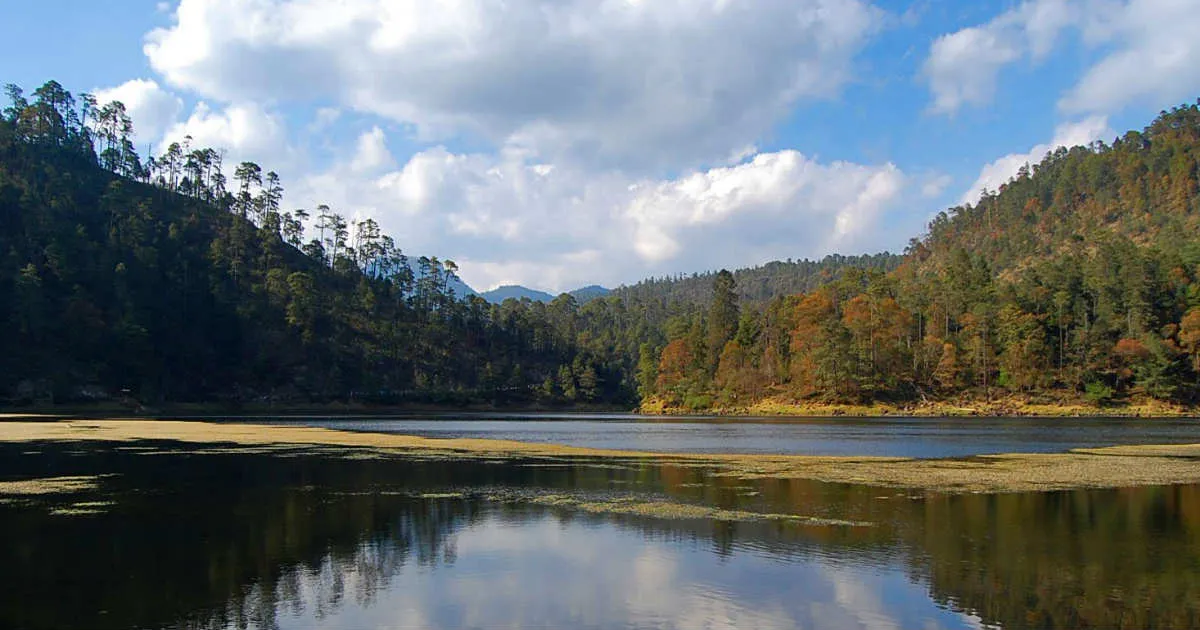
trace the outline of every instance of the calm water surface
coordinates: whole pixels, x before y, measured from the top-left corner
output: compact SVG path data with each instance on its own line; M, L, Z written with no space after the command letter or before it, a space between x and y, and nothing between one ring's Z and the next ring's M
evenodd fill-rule
M316 417L290 418L254 418L256 422L311 425L346 430L410 434L436 438L487 438L563 444L594 448L650 451L895 456L928 458L965 456L992 453L1065 451L1072 448L1130 444L1200 443L1200 419L1120 419L1086 418L1040 419L1008 418L866 418L734 419L712 418L683 420L628 414L447 414L382 418L338 418Z
M106 473L95 490L0 499L0 628L759 628L1200 627L1200 486L991 495L940 495L793 480L738 480L692 466L620 460L455 461L399 458L349 459L347 453L326 448L321 454L146 443L116 445L86 442L64 446L49 444L0 445L0 481ZM672 509L655 516L616 513L596 506L636 502L839 519L847 523L682 518Z

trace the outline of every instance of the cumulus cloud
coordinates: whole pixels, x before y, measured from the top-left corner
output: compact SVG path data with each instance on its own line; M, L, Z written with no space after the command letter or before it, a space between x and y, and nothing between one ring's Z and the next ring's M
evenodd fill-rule
M993 99L1000 69L1025 57L1035 63L1049 55L1067 29L1080 31L1084 44L1106 52L1058 102L1065 113L1110 113L1133 101L1160 103L1183 100L1200 91L1200 65L1193 62L1200 54L1200 15L1193 0L1029 0L981 25L973 26L939 37L932 45L923 70L933 96L932 110L943 113L953 113L965 105L985 105Z
M934 43L924 69L934 95L933 110L942 113L953 113L965 104L980 105L990 102L995 92L996 76L1000 68L1020 57L1018 48L996 33L984 28L968 28L938 38Z
M414 155L401 167L363 177L351 163L305 179L295 190L297 199L321 199L344 213L374 217L410 251L448 256L459 262L464 279L479 290L516 282L550 290L565 290L592 283L618 284L653 274L755 264L775 258L814 256L846 249L878 247L885 238L878 228L882 216L896 206L906 191L906 178L894 164L864 165L842 162L822 163L793 150L758 154L736 165L691 172L672 179L634 178L617 171L599 171L537 162L520 153L458 154L437 146Z
M356 171L368 173L394 166L395 163L386 145L385 133L378 127L373 127L371 130L359 136L356 147L356 151L351 163L351 168Z
M1077 19L1077 6L1067 0L1032 0L998 16L986 24L970 27L936 38L922 70L934 97L931 107L934 112L952 114L965 105L986 105L994 97L998 74L1003 67L1025 56L1038 61L1051 51L1060 32Z
M182 142L190 135L192 147L212 147L226 152L226 162L254 161L263 166L265 170L275 170L281 173L295 172L297 153L290 145L286 125L279 115L256 104L248 103L236 104L215 109L205 102L200 102L186 119L176 122L164 133L157 149L159 153L164 152L171 142Z
M1097 10L1083 32L1087 41L1110 47L1111 51L1087 71L1077 85L1062 98L1058 105L1067 112L1107 112L1131 102L1168 103L1188 100L1200 90L1200 64L1195 62L1200 56L1200 13L1194 0L1134 0L1124 3L1105 3L1106 10Z
M677 180L638 186L625 214L635 225L633 246L639 257L650 262L660 262L677 257L686 248L696 248L695 236L711 242L716 249L704 248L706 257L721 257L718 251L735 252L749 248L779 251L780 246L829 251L867 231L880 211L900 195L904 177L894 165L871 167L841 162L823 165L795 151L759 154L747 163L692 174Z
M286 208L326 203L347 217L374 217L408 252L456 259L466 280L478 289L515 282L552 290L635 281L647 275L756 264L769 260L877 247L886 239L879 222L911 188L895 165L820 161L796 151L758 152L760 137L804 100L834 97L853 74L855 56L884 17L865 0L767 0L755 3L703 0L633 1L468 0L433 4L416 0L180 0L167 26L147 35L145 55L167 84L205 99L181 120L178 109L159 134L159 150L190 135L194 146L225 148L227 164L250 159L284 176ZM297 104L317 111L303 129L340 159L318 171L306 167L308 146L293 145L281 112L294 113ZM343 147L328 144L329 132L363 115L374 125ZM386 128L412 135L391 143ZM471 152L448 148L463 145L488 148Z
M954 181L950 175L942 173L929 173L923 179L921 186L921 196L927 199L940 196L945 189Z
M674 0L666 2L517 0L501 3L472 0L440 4L411 0L344 0L335 4L294 0L181 0L170 26L149 33L144 49L152 66L172 84L222 101L323 100L413 125L422 138L434 141L448 135L476 134L500 146L520 147L549 162L570 159L626 169L695 167L721 160L755 140L802 99L834 96L852 74L853 58L883 17L863 0L766 0L749 4L707 0Z
M1096 141L1114 138L1116 134L1109 126L1106 116L1093 116L1076 122L1063 124L1057 127L1053 138L1049 143L1039 144L1033 147L1027 152L1006 155L984 166L976 180L960 200L960 204L972 204L978 201L984 190L995 191L1014 177L1022 166L1037 164L1050 152L1060 147L1086 146Z
M157 142L171 125L175 123L183 108L183 102L179 97L160 87L156 81L144 79L134 79L114 87L97 89L92 92L100 106L113 101L119 101L125 105L127 113L134 122L134 142L139 149L147 145Z

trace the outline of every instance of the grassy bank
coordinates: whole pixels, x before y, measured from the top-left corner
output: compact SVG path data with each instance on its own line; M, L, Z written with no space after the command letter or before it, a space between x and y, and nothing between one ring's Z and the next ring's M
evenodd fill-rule
M949 492L1000 492L1053 490L1086 487L1116 487L1200 482L1200 445L1129 446L1075 450L1067 453L990 455L969 458L928 460L887 457L848 457L665 453L607 450L488 439L432 439L413 436L339 431L322 428L136 419L132 420L72 420L52 422L0 422L0 442L156 441L171 441L187 447L168 451L235 449L267 454L286 451L290 455L307 452L354 457L408 456L459 459L536 459L601 458L668 465L712 467L715 474L742 478L792 478Z
M813 401L793 401L781 398L769 398L745 405L716 405L706 410L692 410L670 405L661 399L649 399L640 406L639 412L654 415L684 415L695 413L735 416L776 416L821 417L851 416L860 417L894 416L941 417L1200 417L1200 408L1150 399L1129 401L1118 404L1099 406L1079 399L1061 398L1030 398L1018 396L1004 396L989 398L964 398L896 403L881 402L862 404L828 403Z

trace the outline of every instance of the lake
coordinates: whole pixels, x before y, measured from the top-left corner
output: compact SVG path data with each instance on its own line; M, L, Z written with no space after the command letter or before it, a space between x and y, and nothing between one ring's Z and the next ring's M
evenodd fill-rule
M589 448L669 452L892 456L926 458L955 457L994 453L1027 452L1061 452L1073 448L1133 444L1200 443L1200 420L1188 418L1140 419L1118 418L787 418L669 418L628 414L458 414L419 414L390 417L326 417L254 418L250 421L325 427L342 430L410 434L434 438L484 438L564 444Z
M1200 627L1200 485L988 495L950 495L798 480L741 480L682 463L595 459L469 460L375 456L334 449L256 449L157 442L0 444L0 481L95 475L94 487L0 499L0 628L40 628L759 628Z

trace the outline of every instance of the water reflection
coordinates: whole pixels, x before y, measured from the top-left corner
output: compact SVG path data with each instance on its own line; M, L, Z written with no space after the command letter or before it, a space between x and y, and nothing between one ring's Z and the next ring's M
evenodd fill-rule
M860 456L867 455L927 458L958 457L991 453L1032 452L1063 452L1073 448L1134 444L1197 443L1200 439L1200 424L1191 418L984 418L970 417L928 418L902 417L874 418L708 418L643 416L632 414L453 414L385 417L259 417L254 422L315 426L344 430L407 434L436 438L483 438L559 444L602 449L712 453L763 453Z
M498 627L899 627L1192 627L1200 624L1200 486L1006 495L918 495L867 487L784 480L746 482L690 466L606 461L500 463L288 457L202 452L152 455L98 444L72 448L0 446L0 479L121 472L84 496L27 496L0 506L0 628L123 628ZM632 499L869 522L873 526L808 525L776 520L718 520L581 511L578 502ZM112 501L98 515L51 515L54 507L78 501ZM577 499L572 506L534 499L565 493Z

